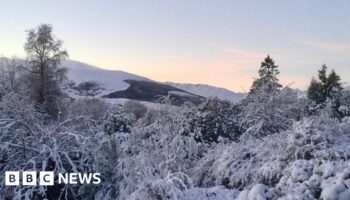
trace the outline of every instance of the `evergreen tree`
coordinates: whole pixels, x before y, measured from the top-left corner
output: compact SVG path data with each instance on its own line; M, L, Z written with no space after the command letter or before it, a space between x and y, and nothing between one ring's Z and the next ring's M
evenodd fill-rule
M253 135L260 137L263 137L270 134L275 133L286 128L287 124L285 118L281 112L281 110L278 106L277 100L281 93L282 86L279 82L279 80L277 77L279 74L278 66L277 66L272 58L268 55L261 64L259 71L259 78L254 81L247 97L240 104L238 110L242 111L237 113L238 118L234 125L238 125L238 130L243 134L247 133Z
M334 70L332 70L328 77L326 86L327 90L327 97L329 100L331 107L334 112L333 112L337 117L341 117L341 113L339 111L340 103L342 95L342 92L343 88L340 82L340 77L336 74Z
M259 78L254 81L249 93L250 94L255 94L262 91L265 93L274 94L280 91L280 90L282 86L283 85L279 84L279 80L277 77L279 74L278 66L277 66L272 58L268 55L261 64L261 66L259 70Z
M324 66L323 64L320 70L319 69L319 73L318 75L319 79L322 84L326 84L327 82L327 67L324 63Z
M208 143L213 142L218 142L220 137L227 138L232 140L237 141L239 136L234 129L234 125L232 121L232 116L233 112L231 102L219 100L218 98L210 98L195 110L195 115L191 123L191 128L195 135L195 140L199 142L203 142L203 141Z
M319 106L322 108L325 107L325 104L330 103L331 106L334 114L337 115L338 111L338 109L340 106L340 101L342 94L343 87L342 86L340 82L341 80L338 74L333 70L327 76L327 68L324 64L318 72L318 81L314 78L312 78L310 85L307 92L308 96L308 98L314 102Z
M322 103L323 96L324 96L321 91L322 91L322 86L320 82L318 81L313 77L308 88L307 93L308 98L313 100L318 104Z
M327 88L326 90L327 86L326 87L328 79L327 76L327 66L324 64L319 71L318 78L319 76L319 81L320 81L319 83L321 87L319 92L320 92L319 100L320 102L324 102L326 100L327 96Z
M341 80L339 74L338 76L334 70L332 70L330 74L328 76L326 85L325 89L326 87L326 92L329 98L330 97L332 96L332 91L338 90L336 91L341 91L343 88L340 82Z

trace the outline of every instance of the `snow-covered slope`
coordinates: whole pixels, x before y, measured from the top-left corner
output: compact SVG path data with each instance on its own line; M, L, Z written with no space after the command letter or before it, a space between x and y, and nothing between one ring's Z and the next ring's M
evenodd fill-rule
M70 96L75 98L87 96L92 97L106 97L111 94L114 94L119 91L127 92L127 90L130 86L129 82L124 80L149 81L156 84L147 84L155 88L148 88L148 91L161 91L158 89L165 87L165 85L160 83L159 84L147 78L126 72L115 70L108 70L104 69L80 62L71 60L67 60L62 63L62 66L68 68L68 75L69 82L65 85L64 89ZM177 94L175 90L179 89L183 91L204 97L217 97L223 100L228 100L232 102L238 102L246 95L242 93L235 93L226 89L202 84L188 84L167 82L164 84L174 87L170 94L178 96L183 96L183 94ZM146 91L138 91L142 93Z
M72 85L68 88L66 88L69 93L77 95L82 95L81 91L73 90L79 88L79 84L86 83L97 83L97 87L95 95L89 95L92 96L97 96L99 97L108 94L112 92L124 90L128 88L129 84L123 81L129 79L133 80L137 80L152 81L148 79L134 74L133 74L117 70L108 70L97 67L91 65L76 61L68 60L64 62L63 61L62 66L68 68L68 73L67 75L69 80L74 81L70 84L74 84L72 87ZM80 85L80 89L81 88L89 84Z
M244 98L245 94L243 93L236 93L226 89L212 86L203 84L196 84L182 83L178 83L166 82L166 84L173 86L191 93L205 97L217 97L222 100L227 100L235 103L239 101Z

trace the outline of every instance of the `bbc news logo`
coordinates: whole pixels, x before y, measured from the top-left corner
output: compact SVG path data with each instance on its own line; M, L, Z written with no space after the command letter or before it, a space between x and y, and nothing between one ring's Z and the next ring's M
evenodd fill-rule
M39 171L41 172L33 171L25 171L21 172L17 171L5 171L5 186L19 186L17 185L31 186L41 185L48 186L53 186L55 183L55 176L54 172L50 171ZM56 183L61 184L100 184L101 182L100 173L58 173L57 175L57 179Z

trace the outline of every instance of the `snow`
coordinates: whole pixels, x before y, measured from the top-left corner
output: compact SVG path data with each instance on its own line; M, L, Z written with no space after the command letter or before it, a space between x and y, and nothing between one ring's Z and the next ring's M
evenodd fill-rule
M216 97L222 100L226 100L230 101L234 103L238 102L244 98L246 94L242 93L236 93L226 89L203 84L199 84L179 83L167 82L164 84L167 84L186 91L200 96L207 97Z
M248 190L243 190L239 195L237 199L238 200L265 200L272 199L277 196L272 190L269 190L269 188L263 184L256 184L250 191Z
M130 99L122 98L101 98L101 100L103 100L105 102L116 105L123 105L127 102L131 100ZM166 106L168 105L163 105L158 103L154 103L145 101L136 101L142 104L148 108L153 109L159 109ZM135 101L134 99L133 101Z
M90 82L96 82L101 88L94 97L100 97L109 93L124 90L128 88L129 84L123 81L129 79L138 80L153 81L147 78L126 72L115 70L108 70L98 67L94 66L84 63L72 60L67 60L62 63L62 66L68 68L68 79L74 82L76 87L79 83ZM193 94L205 97L217 97L222 100L227 100L236 103L244 98L245 94L241 93L236 93L226 89L202 84L187 84L166 82L165 84L167 84L187 92L173 91L169 92L181 96L193 96ZM83 95L76 91L71 88L65 88L65 90L71 97L75 98L79 98Z
M239 192L237 191L239 190L231 190L221 186L215 186L217 187L207 188L192 188L184 191L184 193L182 197L182 200L200 200L204 199L209 200L231 200L236 198Z
M304 111L309 102L299 95L297 90L284 89L278 94L260 93L234 105L217 99L209 99L200 106L187 105L175 106L145 102L133 102L126 99L103 99L91 97L81 97L73 102L70 98L62 98L63 103L57 120L52 120L42 113L28 94L30 90L22 86L25 92L20 91L4 89L0 101L0 174L7 170L46 170L56 163L54 172L89 171L101 173L103 180L100 185L70 185L59 188L63 196L77 195L77 199L119 199L220 200L317 200L350 200L350 117L334 118L326 107L313 115ZM67 61L71 71L69 75L74 81L95 81L104 86L105 91L125 89L127 85L121 79L133 77L143 78L123 72L105 70L73 61ZM36 199L52 193L52 188L40 186L36 187L7 187L0 183L0 199ZM348 112L350 101L343 101L340 108L344 113ZM174 91L178 95L190 95L185 92ZM209 85L204 93L209 94ZM0 176L0 182L4 182Z
M93 81L99 84L105 89L97 96L99 97L112 92L119 91L127 89L129 85L123 80L129 79L138 80L142 80L151 81L150 79L140 76L125 72L117 70L108 70L80 62L71 60L67 60L62 63L62 66L68 68L68 73L67 75L70 80L74 81L76 85L83 82Z
M169 94L172 94L180 96L185 96L191 97L195 96L192 94L180 91L169 91Z

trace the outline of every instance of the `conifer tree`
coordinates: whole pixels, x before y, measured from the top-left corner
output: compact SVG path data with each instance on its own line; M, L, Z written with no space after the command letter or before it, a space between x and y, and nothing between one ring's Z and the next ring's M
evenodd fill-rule
M238 123L238 130L243 134L248 133L259 137L263 137L270 134L275 133L281 130L285 129L287 124L285 118L278 107L278 103L276 101L281 92L282 85L279 82L278 78L279 72L278 67L275 63L273 59L268 55L261 64L259 71L259 77L254 81L252 85L249 93L247 97L241 103L239 107L240 112L238 113L239 117Z
M341 115L339 111L340 103L342 95L342 92L343 88L340 82L340 77L336 74L334 70L332 70L328 77L326 86L327 92L327 99L328 97L335 115L338 117L341 117Z
M321 85L320 92L319 90L320 94L319 101L324 102L326 100L327 96L327 92L326 87L328 79L327 78L327 66L324 64L319 71L318 78L319 76L319 82L320 80L319 84Z
M326 84L327 82L327 66L324 64L318 72L319 72L318 76L320 81L322 84Z
M259 92L262 92L270 94L274 94L280 91L280 90L282 86L283 85L279 84L279 80L277 77L279 74L278 66L277 66L272 58L268 55L261 64L261 66L259 70L259 78L254 81L249 93L250 94L255 94Z
M332 70L330 74L328 76L326 86L327 91L326 89L326 91L328 96L331 97L332 95L332 91L336 90L341 91L343 88L340 82L341 80L339 75L333 70Z
M308 98L313 100L314 101L318 104L319 104L325 101L322 100L324 95L322 93L322 86L320 82L313 77L308 88L307 93Z
M338 74L333 70L327 76L327 68L324 64L318 72L318 81L314 78L312 78L310 85L307 92L308 98L313 101L318 105L322 107L324 107L327 102L331 104L334 114L338 113L338 109L340 106L340 101L342 94L342 93L343 88L340 82L341 80Z

